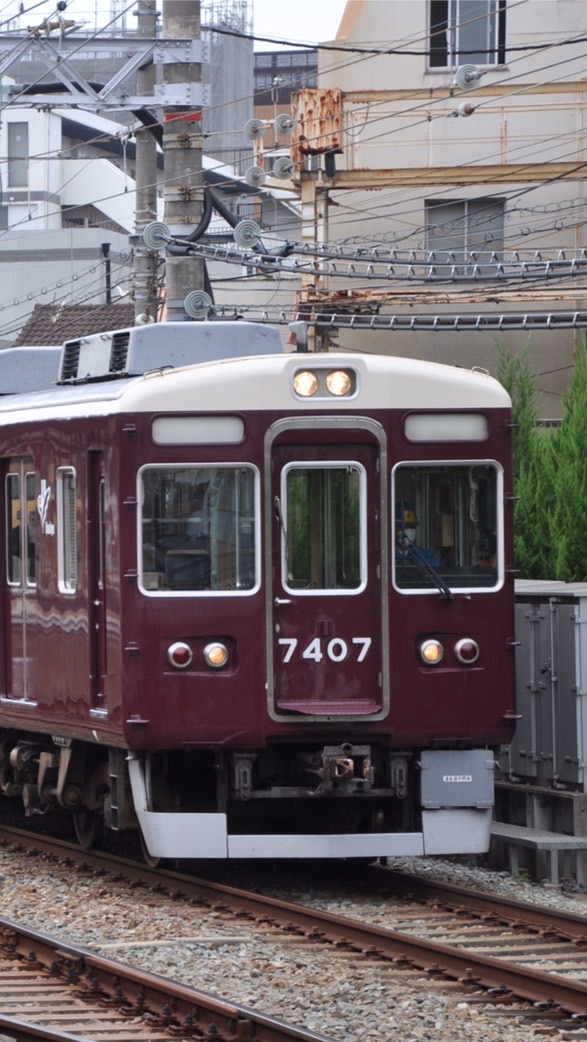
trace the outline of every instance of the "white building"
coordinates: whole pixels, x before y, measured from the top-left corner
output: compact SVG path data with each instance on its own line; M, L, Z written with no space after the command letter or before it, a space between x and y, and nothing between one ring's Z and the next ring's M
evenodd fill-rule
M133 261L132 241L136 230L136 159L132 127L77 108L38 109L7 105L0 127L1 183L0 222L0 343L11 343L37 303L94 304L130 299ZM205 181L234 219L252 219L274 236L299 234L299 216L293 191L252 190L231 168L203 156L202 161ZM260 314L268 299L276 300L275 281L258 278L245 294L241 286L248 269L225 264L221 260L208 263L215 303L231 309L238 305L256 306ZM214 210L205 236L211 244L233 243L231 225ZM164 161L160 149L158 157L159 198L157 219L163 220ZM284 303L290 303L293 295L286 282L280 293Z
M302 191L324 215L319 230L325 240L389 253L394 278L378 278L383 266L357 265L354 279L331 276L316 282L317 291L343 289L356 296L357 311L377 310L380 316L508 314L571 312L585 308L587 265L572 265L587 245L584 229L587 212L585 130L587 87L584 5L573 0L410 0L348 0L335 43L348 50L320 50L319 87L324 92L341 90L339 152L309 162L320 170L302 174ZM341 330L336 343L453 362L497 368L495 332L403 332L399 324L395 332L354 334ZM544 416L556 416L572 364L576 331L531 332L531 358L537 372ZM509 348L525 345L529 334L523 330L496 335Z
M273 273L216 262L209 264L216 304L254 317L291 312L299 283L317 310L376 318L385 331L340 329L332 338L334 346L390 352L497 369L498 343L520 350L529 340L545 417L557 417L572 366L577 333L563 317L583 310L587 298L584 225L587 203L584 132L587 64L584 58L582 3L569 0L348 0L333 50L320 50L319 86L310 103L299 93L301 116L290 142L297 169L293 181L271 182L254 192L236 172L204 157L205 176L235 216L259 223L271 251L285 241L334 243L342 258L297 268L295 254ZM135 221L135 144L127 128L81 110L52 108L4 105L0 139L2 194L0 206L0 340L10 340L37 302L98 303L129 291ZM451 316L502 325L482 332L445 325ZM228 242L232 234L226 222L215 216L208 231L209 242ZM439 318L435 332L418 322ZM556 329L544 329L547 314L554 315ZM521 329L523 315L539 316Z

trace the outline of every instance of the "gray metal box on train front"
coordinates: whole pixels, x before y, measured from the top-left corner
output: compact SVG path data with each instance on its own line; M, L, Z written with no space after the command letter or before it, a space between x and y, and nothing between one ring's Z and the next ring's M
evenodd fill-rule
M587 584L520 580L516 582L517 698L517 710L521 715L513 742L501 760L502 772L533 785L587 792Z
M421 798L422 806L427 809L436 809L454 807L475 807L479 809L491 808L493 801L494 767L494 757L489 751L481 749L468 750L423 750L420 757L421 779Z

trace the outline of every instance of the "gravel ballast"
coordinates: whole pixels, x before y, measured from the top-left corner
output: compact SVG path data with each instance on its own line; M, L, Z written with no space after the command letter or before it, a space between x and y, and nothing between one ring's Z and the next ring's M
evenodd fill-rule
M134 888L118 880L49 862L44 856L0 848L0 890L2 917L38 929L60 939L223 997L344 1042L432 1042L547 1042L570 1038L553 1024L520 1023L506 1006L497 1013L484 1005L467 1003L454 989L441 993L415 971L406 980L384 964L371 962L354 953L337 954L293 936L276 937L267 927L227 917L222 911L194 906L165 894ZM564 893L549 887L512 880L508 875L461 863L456 859L390 859L390 868L415 872L440 880L587 914L587 906L580 893ZM323 882L317 891L311 881L304 885L302 867L296 884L291 883L289 872L281 890L279 862L268 869L266 886L260 869L258 889L289 900L299 900L355 918L374 918L384 926L385 909L380 898L373 902L363 894L354 902L352 895L332 896ZM233 880L225 868L222 879L238 887L255 887L252 865L242 874L235 865Z

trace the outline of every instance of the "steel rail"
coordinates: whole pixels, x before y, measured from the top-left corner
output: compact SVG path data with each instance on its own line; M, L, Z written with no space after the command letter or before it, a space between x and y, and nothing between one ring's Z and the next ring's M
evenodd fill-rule
M221 1042L327 1042L331 1039L201 991L101 956L0 917L0 999L7 1003L3 982L6 976L11 1000L20 1005L25 992L27 1016L15 1017L0 1012L0 1029L20 1042L29 1038L86 1042L100 1042L100 1038L124 1037L126 1042L150 1042L177 1037L185 1040L209 1037ZM72 1003L68 1019L88 1026L88 1033L69 1034L57 1030L56 1022L63 1018L63 1007L68 1001ZM59 995L58 1017L52 1018L56 989ZM43 999L48 988L53 1001ZM120 1021L120 1028L112 1024L113 1020Z
M424 970L439 970L446 976L461 982L508 992L532 1003L545 1003L582 1016L587 1015L587 983L477 953L473 951L415 937L411 935L265 896L171 871L153 870L117 857L79 850L75 845L1 828L0 840L14 834L12 843L63 851L61 856L112 873L118 871L123 877L191 898L199 898L215 905L250 913L258 920L280 928L301 930L313 940L335 942L337 946L376 956L397 963L409 963Z
M403 894L441 900L448 906L456 910L464 909L473 911L484 917L491 916L505 923L518 924L522 923L539 933L555 933L561 937L587 944L587 915L581 915L538 904L528 904L516 899L484 891L478 891L401 872L375 866L364 869L364 881L377 884L378 892L387 892L391 895Z

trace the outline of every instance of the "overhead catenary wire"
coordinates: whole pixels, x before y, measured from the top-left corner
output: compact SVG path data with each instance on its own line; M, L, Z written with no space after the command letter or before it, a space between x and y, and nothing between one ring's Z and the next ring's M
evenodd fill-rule
M35 302L61 303L65 306L82 303L95 298L97 292L103 288L104 276L98 261L83 271L76 273L73 279L61 278L42 287L38 290L29 292L23 298L34 307ZM116 286L129 281L132 256L130 251L124 254L111 253L109 257L112 265L112 281ZM16 326L8 319L7 324L0 328L0 337L19 330L22 324L21 319ZM7 313L21 300L0 301L0 315ZM75 290L76 283L80 283L80 289ZM87 276L96 274L90 281ZM124 290L123 297L129 292Z
M99 199L98 202L100 201ZM544 183L546 183L545 181ZM111 198L112 198L112 197L111 196ZM351 274L352 274L352 273L351 272Z
M487 158L486 156L485 158Z
M554 177L522 189L516 188L510 189L506 196L512 198L519 198L537 190L538 188L552 183L559 178ZM31 220L34 220L35 209L41 211L43 204L37 204L37 207L28 212L19 222L15 222L10 228L4 230L3 234L17 227L21 223L26 222L30 224ZM121 193L106 195L94 201L96 204L114 199L125 194L123 191ZM497 184L497 180L495 176L480 183L477 187L484 187ZM45 153L30 157L35 160L40 159L52 154L61 154L64 148L60 148L54 153ZM392 214L396 220L400 215L405 217L406 212L399 209ZM98 143L106 136L98 134L92 140L93 143ZM554 149L558 147L556 141L551 140L550 147ZM361 220L367 220L368 216L363 210L361 214ZM586 164L577 164L577 171L582 170ZM435 197L429 193L426 193L425 198L429 199ZM500 175L504 180L507 176L507 171L504 171L503 175ZM88 158L87 165L91 164L93 160ZM425 229L425 226L419 226L422 233ZM418 228L412 229L411 234L418 231ZM222 164L219 164L217 169L222 170ZM62 189L69 182L63 182ZM559 154L559 158L564 159L565 157ZM561 175L561 177L568 177L568 175ZM60 209L57 206L55 213ZM206 176L206 172L204 172L204 179ZM165 181L162 183L169 183L169 181ZM228 180L228 184L232 183ZM503 189L501 193L503 196Z

